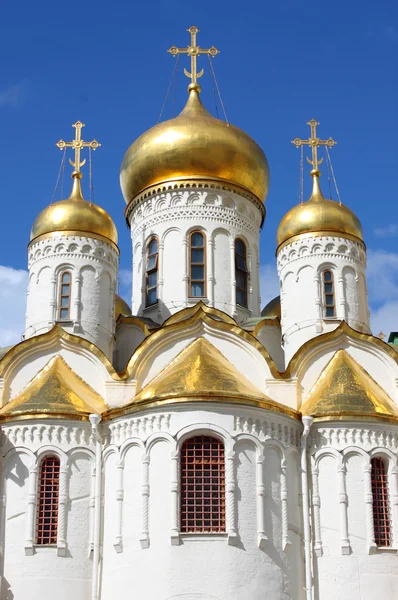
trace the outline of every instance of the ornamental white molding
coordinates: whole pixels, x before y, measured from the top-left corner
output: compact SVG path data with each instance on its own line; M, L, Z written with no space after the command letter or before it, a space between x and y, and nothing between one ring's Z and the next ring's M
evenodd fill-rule
M248 417L234 416L234 429L237 434L243 433L250 434L262 441L269 440L275 440L281 443L284 447L288 447L292 446L298 449L300 440L301 426L299 422L293 424L291 418L289 425L286 421L275 418L270 414L269 418L265 419L259 419Z
M29 270L34 264L53 259L57 262L64 259L69 260L84 259L85 261L96 262L105 266L109 264L114 268L118 266L119 258L117 251L113 246L100 239L83 236L71 235L62 235L62 233L58 233L43 239L42 239L30 245L28 256L28 264Z
M298 268L301 264L304 257L308 262L308 264L331 260L337 259L344 259L345 262L354 265L358 264L362 269L366 267L366 256L363 244L347 238L335 236L316 236L312 237L303 235L302 237L283 247L277 257L278 273L287 265L293 269L296 262Z
M138 417L128 417L122 420L109 423L108 428L108 432L106 436L106 445L114 445L119 446L128 439L133 438L147 439L150 435L156 432L164 431L168 432L170 428L171 413L156 413Z
M308 447L311 453L313 454L322 448L332 447L337 450L342 450L349 446L355 446L368 451L376 447L384 448L393 452L398 452L398 425L368 423L370 424L359 424L356 426L338 426L335 424L329 426L315 423L311 431Z
M93 443L91 428L88 424L84 423L63 425L55 423L27 423L10 425L3 424L0 436L0 450L3 457L11 449L20 446L25 446L34 452L43 446L48 444L61 447L64 449L74 448L78 446L85 447L93 447Z

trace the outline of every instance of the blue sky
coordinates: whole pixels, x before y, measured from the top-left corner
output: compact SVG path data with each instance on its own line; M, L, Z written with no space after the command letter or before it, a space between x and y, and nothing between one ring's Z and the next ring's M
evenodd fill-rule
M369 254L369 294L375 332L398 329L398 216L397 212L398 130L398 7L394 0L355 2L301 2L294 0L276 2L221 0L210 2L155 1L144 3L120 1L112 4L89 0L82 3L26 2L2 3L0 23L0 51L3 58L0 82L0 156L2 168L2 232L0 244L0 345L18 340L23 321L26 250L30 228L37 214L51 201L62 154L54 145L60 137L69 140L73 134L71 124L80 118L85 124L84 139L96 138L103 146L93 154L95 201L109 212L119 228L123 291L126 295L131 261L130 237L122 215L125 207L119 186L119 169L125 150L142 132L157 123L175 61L166 51L172 45L187 46L189 37L185 30L193 23L201 29L197 42L203 47L216 45L221 51L213 63L229 121L247 131L264 149L271 167L271 186L267 201L267 217L262 234L261 250L264 302L276 293L275 232L281 217L297 202L300 152L289 142L297 136L308 137L307 121L314 117L320 122L319 136L335 138L339 144L330 152L342 200L356 213L363 223ZM214 115L213 86L207 62L204 58L203 101ZM187 81L182 72L182 58L175 97L175 108L180 110L185 102ZM172 117L173 93L165 109L164 118ZM305 198L309 195L310 180L306 166ZM327 174L324 168L323 189L328 196ZM69 184L65 177L65 196Z

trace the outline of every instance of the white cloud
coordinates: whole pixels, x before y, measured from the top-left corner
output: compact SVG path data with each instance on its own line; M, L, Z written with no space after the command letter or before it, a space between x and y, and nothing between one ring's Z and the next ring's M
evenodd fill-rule
M380 331L387 336L385 340L386 342L391 331L398 331L398 301L392 301L390 302L386 302L377 309L371 311L371 326L373 334L378 335Z
M9 267L0 265L0 346L2 347L18 343L25 328L26 290L27 290L28 272L24 270L19 270Z
M25 96L26 88L26 81L21 81L19 83L2 90L0 90L0 106L12 106L14 107L20 105L23 101Z
M398 224L393 223L385 227L376 228L374 231L375 235L381 237L393 237L397 235L398 235Z
M390 252L383 250L373 250L369 249L367 255L367 281L369 293L369 299L370 305L377 306L383 302L388 302L394 300L398 300L398 253Z
M261 309L265 307L268 302L280 294L279 281L276 264L265 264L260 266L260 285L261 305Z

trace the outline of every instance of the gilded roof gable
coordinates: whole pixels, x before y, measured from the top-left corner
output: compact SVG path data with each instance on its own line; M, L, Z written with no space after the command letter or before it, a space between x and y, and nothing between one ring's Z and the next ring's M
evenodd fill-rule
M386 393L362 367L344 350L338 350L334 355L310 391L308 396L300 409L303 414L326 419L337 419L365 417L379 418L398 419L398 408Z
M51 359L48 363L18 395L4 406L0 411L0 418L10 419L36 416L56 418L61 417L77 419L87 419L90 413L102 413L107 407L103 399L69 367L62 357L58 355Z

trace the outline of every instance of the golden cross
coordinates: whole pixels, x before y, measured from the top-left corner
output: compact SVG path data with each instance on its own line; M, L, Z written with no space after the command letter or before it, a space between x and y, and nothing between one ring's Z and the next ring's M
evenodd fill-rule
M317 152L318 146L323 145L331 148L338 143L331 138L327 140L320 140L317 136L316 127L320 124L313 119L307 123L311 129L311 137L307 140L302 140L298 137L291 142L298 148L303 145L307 145L311 146L312 152L312 161L307 156L307 161L312 164L314 170L318 171L319 165L323 162L323 158L318 160L318 154Z
M191 35L191 44L185 48L177 48L176 46L172 46L167 52L175 56L179 54L188 54L191 58L191 73L184 68L184 72L187 77L191 79L191 83L197 85L197 80L204 74L204 68L197 72L197 57L201 54L208 54L214 58L220 51L213 46L208 49L203 49L196 45L196 36L199 31L198 27L192 26L187 30Z
M80 161L80 155L81 149L85 147L89 147L94 150L101 146L95 139L90 142L86 142L81 139L81 129L85 126L80 120L71 126L74 127L76 131L74 140L70 142L66 142L61 139L56 144L61 150L67 147L72 147L75 152L75 158L74 163L70 158L69 160L70 164L74 167L77 172L79 172L81 167L85 164L86 160Z

